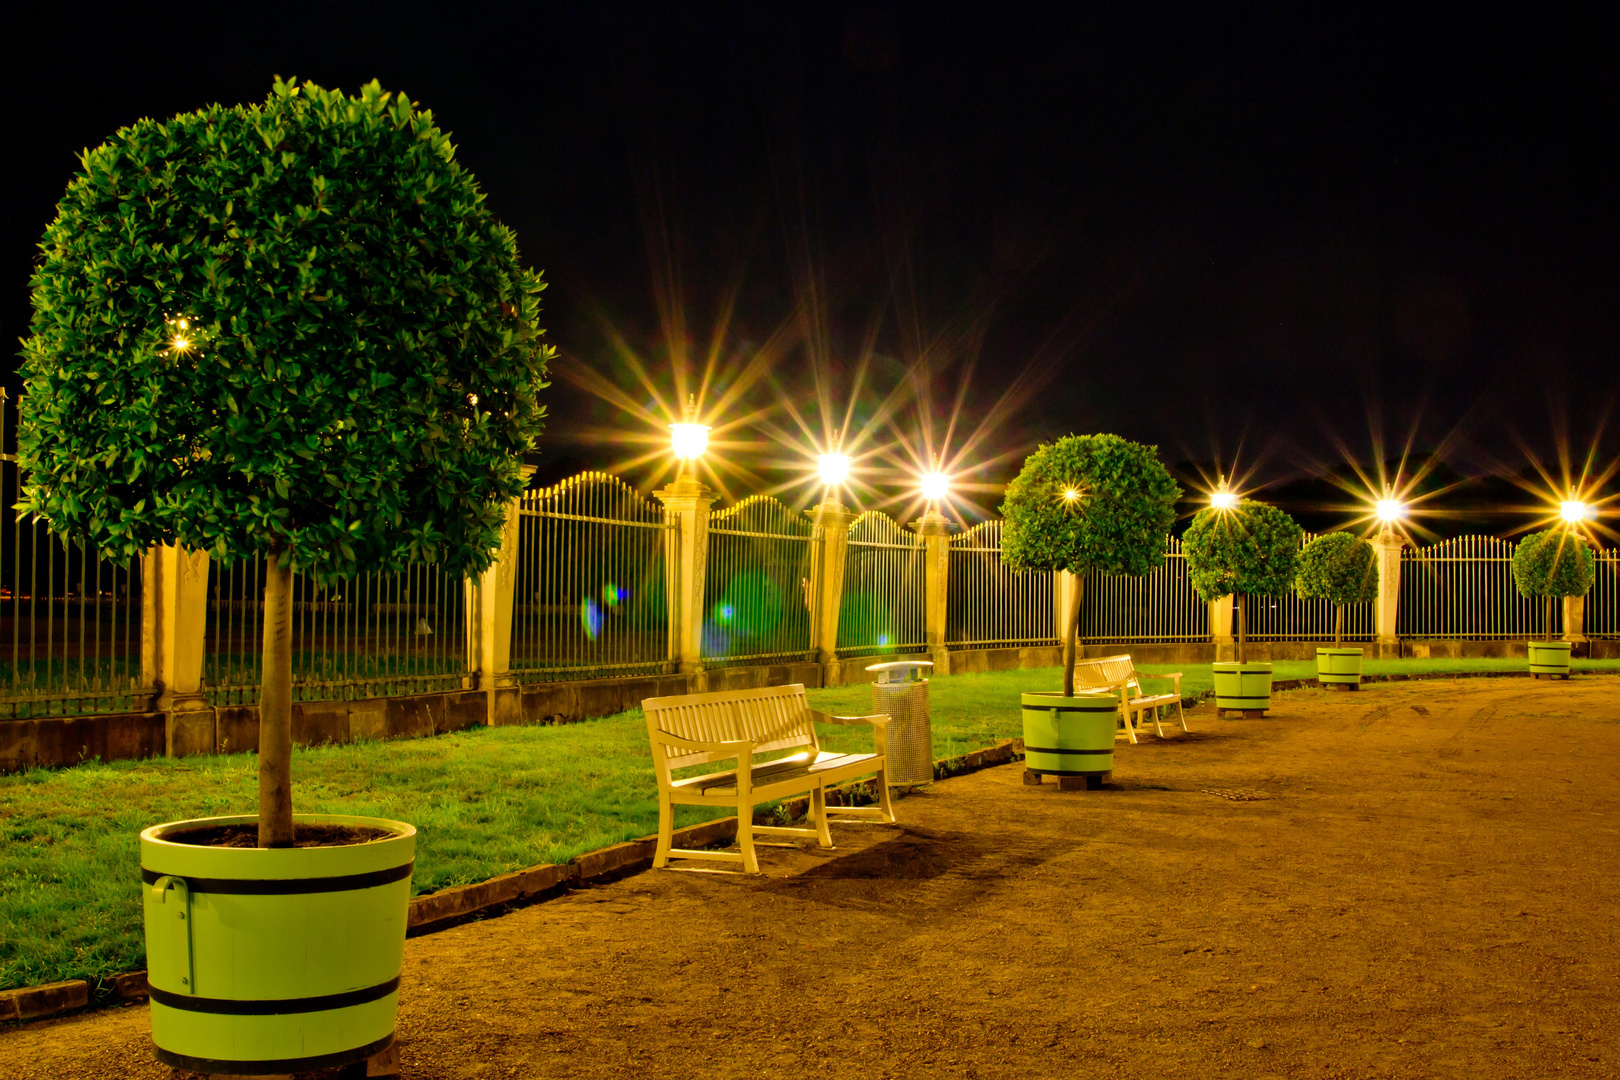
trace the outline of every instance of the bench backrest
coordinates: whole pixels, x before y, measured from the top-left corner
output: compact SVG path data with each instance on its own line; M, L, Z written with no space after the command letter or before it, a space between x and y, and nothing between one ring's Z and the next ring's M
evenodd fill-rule
M1077 660L1075 667L1075 688L1078 693L1084 688L1114 688L1123 684L1133 689L1139 689L1131 655L1124 654L1110 657Z
M754 743L755 753L781 749L805 747L820 751L803 684L791 684L782 686L652 698L642 701L650 736L658 731L692 742L720 742L746 740ZM667 770L727 759L727 755L717 752L682 753L652 740L655 769L667 777Z

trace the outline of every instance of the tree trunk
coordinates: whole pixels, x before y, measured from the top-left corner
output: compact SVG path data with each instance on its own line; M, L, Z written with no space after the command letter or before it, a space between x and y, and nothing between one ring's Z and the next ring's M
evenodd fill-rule
M1342 647L1343 641L1344 605L1336 605L1335 612L1335 648Z
M1546 639L1549 643L1555 640L1553 633L1553 619L1554 601L1553 597L1549 595L1544 599L1544 623Z
M1244 594L1237 592L1234 596L1234 603L1237 626L1237 662L1241 664L1246 663L1246 603Z
M1077 650L1077 639L1080 605L1083 598L1084 584L1084 575L1073 575L1075 582L1074 594L1067 613L1063 645L1063 696L1072 697L1074 693L1074 673Z
M291 847L294 839L290 774L292 743L291 720L291 652L292 580L290 551L275 550L268 556L264 592L264 617L259 732L259 846L263 848Z

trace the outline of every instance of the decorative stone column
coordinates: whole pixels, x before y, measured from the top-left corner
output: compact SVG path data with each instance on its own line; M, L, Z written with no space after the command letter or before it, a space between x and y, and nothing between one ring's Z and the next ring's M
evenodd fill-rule
M669 608L669 655L680 673L695 673L702 670L701 643L705 577L710 510L716 493L698 481L683 474L667 487L653 493L665 505L666 519L674 528L666 531L666 587Z
M206 608L209 561L207 552L194 552L172 544L152 547L142 560L142 627L141 650L142 682L150 694L149 709L165 713L165 753L172 758L215 751L215 714L201 690L207 612Z
M519 721L520 709L516 698L509 701L497 696L495 690L515 686L515 680L510 672L511 635L515 597L515 578L521 526L521 500L521 495L509 503L495 560L482 574L464 581L467 657L470 686L487 692L486 721L490 726ZM526 486L536 467L524 465L521 470Z
M1215 658L1218 663L1235 659L1234 615L1234 597L1230 594L1207 603L1211 640L1215 647Z
M1586 642L1588 639L1584 632L1584 610L1586 596L1570 596L1562 598L1563 632L1562 639L1574 643Z
M934 665L933 675L950 674L950 658L946 643L948 604L949 545L950 522L932 505L921 519L912 524L923 544L925 565L925 641Z
M1372 540L1375 556L1378 581L1378 594L1375 603L1375 625L1377 636L1378 655L1382 657L1399 657L1397 626L1401 580L1402 550L1405 540L1387 528Z
M824 685L837 685L841 680L841 665L837 656L838 632L849 529L857 515L836 502L823 502L811 511L814 543L811 589L811 648L813 659L824 666Z

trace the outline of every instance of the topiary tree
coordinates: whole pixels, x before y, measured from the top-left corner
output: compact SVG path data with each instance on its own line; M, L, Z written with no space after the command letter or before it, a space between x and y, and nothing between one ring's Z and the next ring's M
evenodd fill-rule
M1199 596L1207 602L1233 594L1237 625L1237 660L1246 661L1246 595L1282 594L1293 585L1303 531L1286 512L1269 505L1244 498L1229 508L1207 508L1197 513L1181 540L1192 583Z
M1327 600L1335 607L1334 642L1336 647L1343 644L1344 609L1347 604L1371 601L1377 598L1378 586L1374 548L1368 541L1349 533L1335 532L1317 538L1306 544L1300 553L1294 586L1301 598Z
M1069 436L1041 446L1025 462L1019 475L1009 485L1000 510L1005 520L1002 551L1003 563L1016 570L1067 571L1076 576L1082 589L1087 571L1144 575L1162 565L1168 531L1175 518L1174 504L1181 491L1157 457L1155 447L1130 442L1115 435ZM1062 633L1064 696L1073 695L1075 648L1081 595L1077 595Z
M161 122L141 119L85 155L41 243L42 261L33 277L32 334L25 342L19 460L30 478L19 507L115 556L129 557L159 543L178 543L227 560L262 554L266 561L259 759L261 847L292 844L290 594L294 566L323 583L363 570L396 569L411 561L436 562L453 574L478 573L492 562L507 503L523 489L519 463L543 425L538 393L553 355L537 325L542 277L520 265L514 235L497 221L431 114L371 83L356 97L280 78L262 106L208 108Z
M1553 599L1585 595L1595 581L1595 554L1584 536L1573 528L1556 528L1526 536L1515 548L1512 564L1514 583L1521 596L1542 599L1544 632L1548 641L1552 641Z

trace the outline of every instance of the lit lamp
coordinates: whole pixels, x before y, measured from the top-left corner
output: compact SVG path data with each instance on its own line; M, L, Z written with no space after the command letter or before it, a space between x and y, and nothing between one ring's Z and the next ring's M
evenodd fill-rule
M1581 522L1588 516L1589 508L1584 502L1576 500L1561 501L1560 508L1560 515L1566 523L1573 524Z
M1404 519L1407 515L1407 506L1397 499L1378 499L1375 504L1375 511L1378 518L1385 526L1389 526L1396 522Z
M920 479L920 487L922 495L931 503L936 503L946 498L949 492L950 478L944 474L934 471L923 475Z
M681 463L676 479L687 472L689 463L700 457L707 449L709 426L696 423L695 397L690 397L685 422L670 424L672 453Z
M847 480L850 470L850 459L846 454L822 454L818 459L818 468L820 477L824 485L829 491L841 485Z
M1219 490L1211 494L1210 501L1212 507L1221 510L1229 510L1237 504L1237 495L1229 491Z

